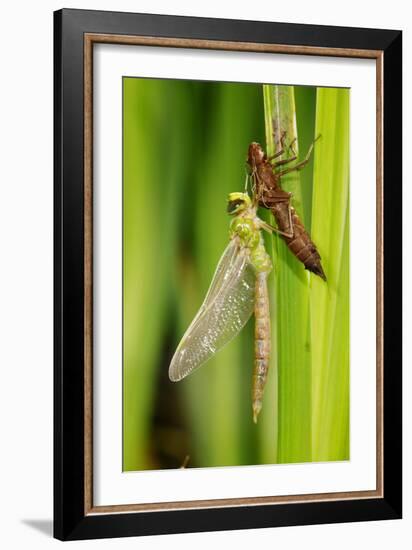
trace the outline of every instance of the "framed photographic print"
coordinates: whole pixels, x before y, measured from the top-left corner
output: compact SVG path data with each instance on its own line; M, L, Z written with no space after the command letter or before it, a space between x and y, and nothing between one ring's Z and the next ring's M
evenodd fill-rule
M55 13L55 536L63 540L401 518L401 200L401 31L89 11L65 9Z

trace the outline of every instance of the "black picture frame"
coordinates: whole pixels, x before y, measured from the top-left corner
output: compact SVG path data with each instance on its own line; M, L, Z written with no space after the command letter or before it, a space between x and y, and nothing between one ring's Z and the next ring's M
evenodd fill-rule
M401 518L402 511L402 375L401 368L402 238L402 171L400 138L402 129L402 37L401 31L246 21L64 9L54 13L54 183L54 485L54 537L65 540L224 530ZM85 201L84 194L84 38L87 33L221 41L306 47L310 56L312 48L332 48L380 51L382 60L383 162L383 312L383 434L382 449L383 471L383 494L378 498L365 498L243 506L95 514L85 512L86 479L85 474L85 405L84 367L85 363L84 316L85 303L84 284Z

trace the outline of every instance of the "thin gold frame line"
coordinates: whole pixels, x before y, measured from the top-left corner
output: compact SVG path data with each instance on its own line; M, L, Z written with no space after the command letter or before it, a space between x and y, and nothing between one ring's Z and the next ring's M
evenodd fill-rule
M95 515L107 513L121 513L140 512L157 511L180 510L235 507L270 505L273 504L292 504L316 502L329 502L345 500L354 500L354 495L357 495L356 500L365 500L373 498L380 498L376 490L369 491L330 493L307 494L294 495L255 497L245 497L225 499L217 499L186 501L180 501L136 504L114 505L104 505L92 507L89 511L87 515Z
M90 41L94 43L120 44L150 46L220 50L227 50L247 52L268 53L283 53L299 55L308 55L342 57L351 57L377 59L380 54L380 50L370 50L343 48L329 48L313 46L303 46L276 44L243 42L214 40L159 37L147 36L121 35L85 33L85 42Z
M84 39L84 46L84 364L84 505L85 516L92 509L93 503L93 44L92 40Z
M383 476L384 466L383 444L384 428L384 402L383 398L384 378L384 243L384 163L383 151L384 143L383 121L384 117L383 85L384 81L384 57L382 51L376 61L376 237L377 241L376 250L376 373L376 439L377 463L376 467L377 489L383 497L384 493L384 480Z
M379 498L383 497L383 304L383 96L383 52L379 50L364 50L344 48L330 48L220 41L85 33L84 38L84 225L84 294L84 359L85 363L84 388L85 433L84 438L85 457L84 468L84 506L85 514L116 513L237 506L324 501L328 501ZM377 418L376 427L376 490L284 496L220 499L122 505L93 506L93 318L93 158L93 43L104 43L237 51L269 53L283 53L299 55L315 55L341 57L367 58L376 60L376 89L377 93L376 118L376 174L377 196L376 202L377 214L376 226L377 244L376 254L377 282L376 298L377 302L377 325L376 348L377 352L376 405Z

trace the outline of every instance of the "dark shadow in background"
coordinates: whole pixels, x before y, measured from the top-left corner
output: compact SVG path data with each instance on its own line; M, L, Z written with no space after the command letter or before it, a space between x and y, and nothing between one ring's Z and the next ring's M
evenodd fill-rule
M52 537L53 535L53 523L51 519L22 519L22 523L42 533L47 536Z

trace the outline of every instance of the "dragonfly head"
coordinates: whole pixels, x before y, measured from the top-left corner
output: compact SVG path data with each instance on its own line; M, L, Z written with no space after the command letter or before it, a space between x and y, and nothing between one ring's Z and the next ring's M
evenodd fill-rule
M249 146L248 151L247 164L249 173L253 172L256 168L256 166L262 163L265 159L265 154L260 144L256 142L252 142Z
M230 215L235 215L248 209L252 206L251 200L248 194L240 192L234 192L229 194L228 198L227 211Z

